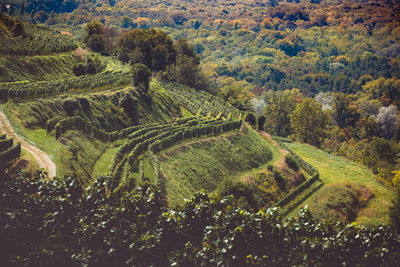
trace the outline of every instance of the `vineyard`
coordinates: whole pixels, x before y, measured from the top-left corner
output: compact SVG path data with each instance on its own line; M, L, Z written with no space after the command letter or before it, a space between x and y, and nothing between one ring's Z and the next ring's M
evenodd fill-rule
M203 115L207 115L210 113L217 114L221 113L225 116L229 116L230 113L231 116L238 117L240 116L240 112L230 104L225 102L221 99L217 97L207 93L203 91L197 91L194 89L184 86L180 84L162 84L180 104L184 106L193 114L199 113Z
M24 23L20 31L21 31L19 35L12 38L9 37L5 38L0 38L0 55L12 56L17 57L25 56L46 55L70 51L76 49L78 46L74 39L70 36L59 34L61 33L42 26ZM18 22L6 21L10 26Z
M0 11L0 263L9 266L400 266L400 15L400 1L286 0L253 1L223 0L218 1L46 0L22 1L1 1Z
M163 150L189 140L196 138L203 138L217 136L227 132L239 129L242 124L240 120L223 119L221 116L213 117L198 117L194 116L176 119L174 123L140 125L129 127L119 131L105 132L80 116L65 117L67 118L56 117L47 121L46 129L48 134L55 130L55 137L58 138L70 130L78 130L103 142L110 144L124 142L119 147L114 156L112 165L110 170L113 178L113 189L125 183L129 182L129 175L133 173L137 173L139 178L143 178L143 172L141 164L141 159L146 158L152 167L156 180L158 179L160 168L158 161L155 155Z
M0 83L0 100L5 101L12 99L13 100L18 100L29 99L47 96L52 96L74 91L93 89L101 87L124 85L128 84L131 80L130 74L126 72L105 72L97 74L81 76L60 81L31 82L25 81L10 83Z
M229 131L239 129L241 125L241 121L234 121L224 120L220 118L205 118L190 117L188 118L177 119L173 124L162 124L158 125L154 124L142 126L136 129L132 128L132 132L126 130L124 133L127 137L125 142L117 151L114 156L111 171L113 178L113 189L125 183L129 183L129 178L130 173L138 173L139 178L143 178L143 167L140 161L144 156L147 158L154 172L156 180L158 179L160 168L158 161L155 155L161 151L178 144L196 138L202 138L220 135Z
M194 138L201 138L221 135L226 132L240 128L242 116L238 110L231 106L223 103L220 99L207 93L199 92L178 84L162 84L156 80L152 82L153 97L157 96L157 92L168 95L177 105L196 114L188 117L176 118L167 123L153 123L142 125L135 125L117 130L106 130L103 125L99 125L97 119L92 119L80 111L75 115L62 115L57 111L49 118L45 124L47 134L54 134L57 140L71 130L78 130L110 146L119 146L114 156L110 172L113 177L113 187L115 188L129 181L129 177L133 172L138 178L143 176L140 160L145 157L153 170L154 177L158 178L159 166L155 154L170 147ZM93 109L101 103L114 102L121 102L128 91L122 90L112 94L118 97L107 96L103 93L91 94L88 103L83 106L93 107L91 112L98 112ZM61 99L48 102L46 106L52 106L52 111L65 109L65 102L77 103L83 109L82 99ZM141 99L143 97L135 91L133 98ZM64 106L55 109L54 101ZM165 110L167 103L163 103L160 109ZM115 69L121 69L124 65L118 65ZM113 61L107 63L108 66L113 66ZM153 100L158 101L158 97Z
M131 83L130 67L110 57L101 57L102 64L105 65L105 71L99 73L70 78L59 80L52 80L35 82L29 81L20 81L16 82L0 83L0 101L14 100L14 101L31 99L49 96L53 96L73 92L86 91L98 88L110 88Z

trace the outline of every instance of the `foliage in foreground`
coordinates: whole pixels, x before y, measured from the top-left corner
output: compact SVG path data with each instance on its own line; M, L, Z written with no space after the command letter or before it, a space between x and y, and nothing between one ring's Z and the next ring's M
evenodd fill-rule
M397 249L400 244L400 238L387 227L369 229L353 224L347 225L340 223L318 223L312 220L307 210L300 210L299 217L283 222L274 208L255 213L251 213L232 207L230 197L218 200L211 199L204 193L197 193L192 199L175 209L166 210L162 206L160 190L148 182L143 182L135 191L112 194L107 190L108 177L99 177L93 185L83 189L77 179L66 177L62 180L42 181L39 171L34 179L26 178L22 175L12 180L2 179L1 193L0 232L2 262L6 264L43 265L63 265L99 264L107 266L129 265L142 266L178 265L185 266L213 266L222 265L235 266L254 265L285 266L297 264L310 265L337 266L341 265L396 266L400 260L400 253Z

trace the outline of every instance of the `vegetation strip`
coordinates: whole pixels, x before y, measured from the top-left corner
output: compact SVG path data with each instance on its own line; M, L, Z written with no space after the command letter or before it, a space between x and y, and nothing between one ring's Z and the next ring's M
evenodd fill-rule
M289 148L283 143L281 138L272 137L279 145L282 148L289 152L305 171L309 173L309 174L313 176L307 180L297 187L295 190L288 194L277 202L274 206L283 208L284 206L294 199L301 193L312 185L319 180L322 184L322 182L319 178L319 174L317 170L310 164L306 162L302 159L293 151ZM312 194L308 195L309 196Z

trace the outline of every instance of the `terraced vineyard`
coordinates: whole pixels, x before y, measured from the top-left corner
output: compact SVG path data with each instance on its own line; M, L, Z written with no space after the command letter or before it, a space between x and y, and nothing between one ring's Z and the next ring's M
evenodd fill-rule
M239 129L241 125L241 116L240 112L220 99L205 92L199 92L178 84L163 84L156 80L152 81L151 97L153 98L151 106L147 106L146 102L143 98L150 97L131 87L109 92L105 91L131 82L129 70L126 66L111 58L104 58L107 66L107 71L94 75L87 75L63 81L33 82L6 83L0 84L2 100L25 100L20 102L15 114L36 114L38 121L32 124L46 129L48 137L54 134L56 140L64 140L70 131L81 131L88 138L94 138L104 145L96 153L105 153L104 147L112 149L116 148L115 153L109 155L107 161L113 163L108 173L112 176L112 188L118 188L132 181L138 182L143 176L143 158L147 164L145 168L151 167L153 178L158 179L159 167L155 154L170 147L189 140L217 136L229 131ZM146 119L153 123L129 126L133 121L125 124L124 128L120 129L117 125L122 126L122 121L115 112L115 118L108 118L110 125L106 127L99 118L104 117L105 105L111 102L116 106L111 109L121 108L121 102L128 97L135 103L137 109L146 112L157 109L156 113L169 114L160 120L146 113ZM99 154L88 162L82 163L91 166L84 170L90 176L91 169L97 163L91 161L103 155ZM45 100L40 100L40 108L45 114L38 110L38 106L34 104L35 100L51 94L56 97ZM45 139L41 138L35 139L42 149L46 150ZM180 118L176 111L187 110L185 116L190 112L189 117ZM91 94L92 89L101 87L102 91ZM171 114L172 106L181 107L176 110ZM65 144L67 152L72 143ZM55 153L49 153L54 157L59 157ZM66 165L59 170L66 170ZM13 106L10 102L7 106ZM27 133L31 135L29 129ZM37 135L32 133L32 137Z
M240 116L240 112L235 108L228 103L224 103L221 99L217 97L202 91L197 91L191 88L178 84L163 84L164 87L169 90L172 96L177 99L179 103L186 107L191 113L196 114L208 115L210 113L217 114L221 113L225 116L229 116L231 112L231 116L238 117Z
M10 37L16 32L12 33L8 31L3 32L6 36L0 36L0 55L3 55L19 57L23 56L46 55L70 51L76 49L78 46L74 39L67 35L62 35L60 32L52 30L44 26L40 26L26 23L22 24L8 18L9 17L1 16L1 20L6 27L15 29L18 24L20 28L18 33L17 31L18 36ZM6 37L8 38L1 38Z
M127 72L105 72L97 74L91 75L86 75L74 78L58 81L33 82L21 81L23 82L5 83L0 83L0 100L6 101L10 99L15 100L19 100L37 98L45 96L52 96L61 94L72 91L80 91L102 87L124 85L128 84L131 80L130 74Z
M140 161L146 156L153 170L156 178L158 180L160 168L158 161L154 155L165 149L186 141L196 138L203 138L213 136L217 136L229 131L236 130L240 128L242 124L240 120L224 120L220 118L194 117L177 119L173 124L162 124L158 125L154 124L141 126L128 135L124 144L115 153L111 170L113 178L113 188L129 182L129 178L130 173L138 173L141 179L143 175L143 170Z

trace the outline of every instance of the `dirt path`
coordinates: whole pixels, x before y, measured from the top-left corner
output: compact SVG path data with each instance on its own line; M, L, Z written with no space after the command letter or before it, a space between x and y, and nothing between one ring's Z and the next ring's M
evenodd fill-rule
M48 171L48 175L51 179L56 176L56 166L47 154L41 150L30 144L22 137L17 134L12 126L10 122L2 111L0 111L0 132L7 135L7 137L13 138L15 142L20 142L22 148L31 153L38 163L40 168L46 169Z

